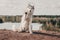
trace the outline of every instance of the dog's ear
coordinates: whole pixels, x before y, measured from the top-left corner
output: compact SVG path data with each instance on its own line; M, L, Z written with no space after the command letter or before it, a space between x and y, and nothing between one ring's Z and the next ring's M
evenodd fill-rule
M30 8L34 9L34 5L30 4L28 4L28 7L32 7Z
M32 6L32 9L34 9L34 6Z
M28 6L31 6L31 4L28 4Z

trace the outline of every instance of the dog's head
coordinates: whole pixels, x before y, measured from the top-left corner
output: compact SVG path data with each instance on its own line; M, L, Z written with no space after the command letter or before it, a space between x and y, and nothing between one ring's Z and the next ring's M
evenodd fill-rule
M27 17L31 17L34 11L34 5L30 5L30 3L25 11L26 18Z

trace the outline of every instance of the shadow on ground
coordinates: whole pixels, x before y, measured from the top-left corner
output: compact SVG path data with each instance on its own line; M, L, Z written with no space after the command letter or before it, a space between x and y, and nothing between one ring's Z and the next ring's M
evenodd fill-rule
M33 34L39 34L47 36L51 36L60 38L60 35L51 34L45 33L37 32L33 32Z

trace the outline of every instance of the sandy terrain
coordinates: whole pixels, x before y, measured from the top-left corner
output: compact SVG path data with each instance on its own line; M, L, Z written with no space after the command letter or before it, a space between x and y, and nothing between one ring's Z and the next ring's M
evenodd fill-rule
M46 33L36 32L35 32L32 34L27 33L23 32L23 33L14 32L10 30L0 30L0 40L60 40L60 32L59 35L55 35Z

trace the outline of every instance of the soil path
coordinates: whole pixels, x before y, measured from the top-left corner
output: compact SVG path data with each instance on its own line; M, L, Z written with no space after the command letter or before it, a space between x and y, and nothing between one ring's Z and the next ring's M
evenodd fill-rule
M20 33L9 30L0 30L0 40L60 40L60 35L55 35L49 34L38 32L33 32L33 34L25 33L26 32Z

